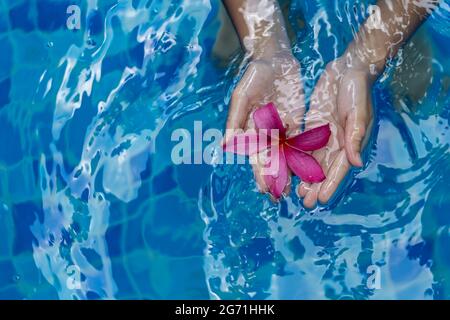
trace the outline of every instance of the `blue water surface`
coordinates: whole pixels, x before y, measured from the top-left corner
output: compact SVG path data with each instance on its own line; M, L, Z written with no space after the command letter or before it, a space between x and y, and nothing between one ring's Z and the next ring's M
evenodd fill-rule
M353 171L330 204L307 211L295 194L276 204L257 191L249 165L172 164L172 131L182 127L193 133L194 121L202 121L203 129L224 127L231 91L245 66L239 49L227 57L216 52L223 14L219 0L135 0L0 0L0 299L416 299L450 299L450 129L449 5L445 1L406 45L374 86L375 123L363 170ZM307 96L328 62L341 55L367 14L368 1L297 0L280 2L289 22L294 54L301 61ZM66 23L70 4L81 7L81 29L69 30ZM202 146L195 146L191 156L202 152Z

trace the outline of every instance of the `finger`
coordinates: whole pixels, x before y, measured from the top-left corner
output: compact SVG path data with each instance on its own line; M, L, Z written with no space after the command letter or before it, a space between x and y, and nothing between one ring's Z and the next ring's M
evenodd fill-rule
M226 142L233 130L240 129L244 129L247 120L249 107L248 106L249 101L246 94L242 93L240 89L236 89L232 95L226 126Z
M318 196L320 189L321 183L317 184L312 185L312 186L304 198L303 203L303 205L307 208L311 209L315 207L317 203Z
M349 160L352 165L360 167L363 165L360 153L362 148L362 142L366 134L371 114L371 95L370 84L367 79L367 76L359 73L354 74L350 73L344 77L343 81L345 84L343 89L340 93L338 98L339 110L339 117L344 127L345 135L344 140L344 144L348 160Z
M329 173L331 170L336 159L340 153L346 154L343 149L339 148L337 141L331 141L330 139L327 149L323 149L315 151L313 155L320 164L325 174L326 178L324 181L318 184L305 185L306 192L304 191L302 192L306 193L304 197L304 205L310 208L315 206L319 198L319 194L323 184L325 183L331 178Z
M321 203L327 203L336 190L337 188L348 172L350 168L350 163L348 162L345 150L341 150L337 155L332 164L327 174L327 179L323 182L319 193L318 198Z
M254 174L257 187L260 193L266 193L269 191L262 174L261 166L259 164L255 162L256 163L252 163L252 167ZM257 155L253 156L256 157L257 157Z
M306 195L311 188L311 185L307 183L303 182L301 182L297 189L297 192L298 196L302 198L306 196Z
M252 167L259 192L263 193L267 193L270 191L264 179L263 170L263 166L262 164L258 162L254 162L253 164L252 162ZM290 194L292 186L292 174L290 170L288 170L288 181L283 191L283 195L288 196ZM257 155L253 156L257 158ZM255 161L257 161L256 158Z
M283 193L286 197L287 196L290 194L292 186L292 174L290 170L288 170L288 181L286 186L283 191Z
M360 167L363 165L360 153L362 146L362 142L364 138L366 133L367 123L365 118L358 115L352 112L347 118L345 128L345 150L349 161L352 165Z
M302 192L304 193L304 198L303 203L306 208L312 208L316 206L319 192L322 183L308 184L305 183L303 188L306 189ZM333 154L326 151L326 149L323 149L316 151L312 154L315 159L320 163L323 170L326 175L329 167L329 157L332 157Z

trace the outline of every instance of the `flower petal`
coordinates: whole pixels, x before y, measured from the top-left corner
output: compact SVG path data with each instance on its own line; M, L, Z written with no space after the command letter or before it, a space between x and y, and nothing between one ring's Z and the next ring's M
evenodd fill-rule
M325 146L328 142L329 138L331 134L330 126L331 125L327 124L322 126L306 131L296 136L290 138L285 141L291 147L299 150L306 151L312 151L317 150Z
M315 183L322 182L326 178L324 173L320 165L315 158L308 154L293 148L287 146L283 149L285 149L285 156L289 167L302 181L310 183Z
M229 152L241 155L252 155L256 153L260 152L266 149L270 144L270 137L267 136L261 133L249 132L244 133L235 134L223 145L223 149L225 152Z
M278 111L273 103L269 103L264 106L258 109L254 112L253 117L255 124L258 129L266 129L269 136L271 130L275 129L279 130L278 135L280 136L285 134L286 130L279 115Z
M288 169L286 159L284 153L283 148L272 147L270 150L271 154L270 158L270 162L265 166L264 166L262 174L263 174L264 180L274 198L279 199L287 184L288 180Z

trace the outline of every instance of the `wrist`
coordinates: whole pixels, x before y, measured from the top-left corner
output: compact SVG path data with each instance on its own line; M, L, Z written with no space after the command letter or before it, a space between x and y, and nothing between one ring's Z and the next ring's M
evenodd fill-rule
M300 64L290 49L278 48L275 50L266 50L260 54L253 54L251 57L251 62L254 63L263 64L271 68L271 72L273 76L278 76L285 77L289 74L294 73L300 76L299 69L300 71Z
M292 54L289 42L281 37L273 36L271 37L263 38L259 38L258 41L247 41L247 43L244 41L246 51L254 60L259 59L264 59L269 60L277 56L281 55Z
M397 48L402 39L397 39L397 33L389 30L393 28L389 23L392 19L391 12L377 6L375 6L377 9L363 24L352 42L348 47L345 54L349 60L353 61L353 65L357 68L368 70L371 75L376 78L384 71L386 63L389 59L395 55Z
M246 5L242 9L243 18L247 29L245 33L240 35L241 39L241 43L247 54L253 59L268 59L280 53L291 52L291 47L286 28L282 12L277 1L268 0L270 1L245 1Z
M378 44L384 41L381 41L374 36L370 40L366 37L364 37L364 42L359 38L351 43L348 47L343 56L345 62L347 67L355 69L359 71L366 72L371 79L376 80L383 72L390 53L387 48Z

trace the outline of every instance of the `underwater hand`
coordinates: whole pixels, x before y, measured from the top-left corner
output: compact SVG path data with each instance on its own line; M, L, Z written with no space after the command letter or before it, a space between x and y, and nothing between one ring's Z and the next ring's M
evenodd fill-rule
M274 102L284 123L285 127L288 127L288 135L295 134L299 132L305 109L304 104L304 93L300 70L300 64L290 52L281 52L269 57L264 57L256 59L250 62L247 69L235 89L232 95L226 127L228 135L226 139L230 137L231 129L241 129L246 130L255 128L252 115L250 116L255 109L270 102ZM264 193L268 192L268 188L264 180L262 173L264 165L257 161L253 161L253 169L259 190ZM290 182L283 193L289 193L290 187Z
M386 60L393 58L404 43L409 38L425 19L438 5L439 1L417 2L400 1L394 2L378 1L371 14L364 23L342 57L330 63L318 82L311 98L311 107L306 118L306 129L330 122L332 137L329 141L327 148L315 151L313 155L321 164L325 172L326 178L322 183L310 185L302 183L297 190L299 195L304 198L304 207L314 207L318 199L322 203L328 202L350 169L351 165L359 167L363 165L360 154L362 148L370 131L373 115L372 111L371 90L373 84L385 67Z
M302 182L299 186L297 191L300 197L304 198L303 202L305 207L310 208L314 207L318 200L322 203L326 203L333 195L337 188L348 172L351 166L362 167L363 163L360 154L370 130L373 117L371 95L371 90L375 77L368 72L369 68L360 68L347 65L342 57L328 64L324 72L317 83L311 98L310 109L306 117L306 130L316 127L322 124L330 123L332 134L327 147L313 152L313 156L319 161L327 178L319 184L309 184Z

